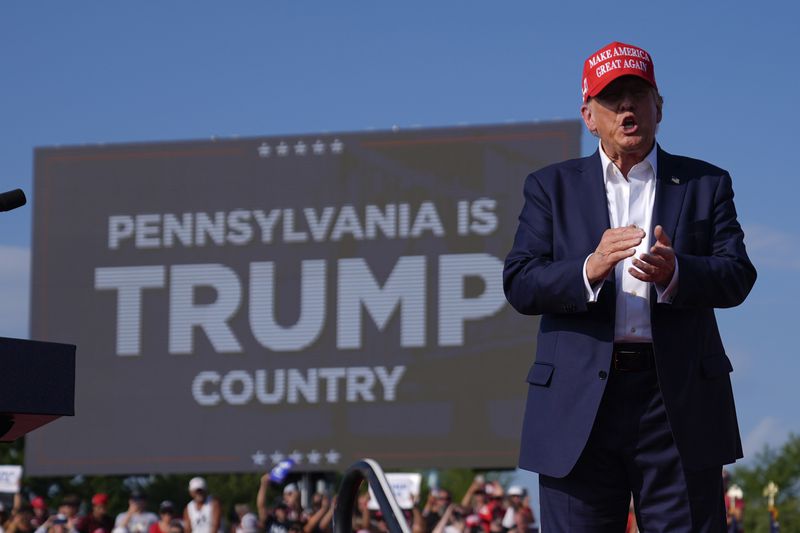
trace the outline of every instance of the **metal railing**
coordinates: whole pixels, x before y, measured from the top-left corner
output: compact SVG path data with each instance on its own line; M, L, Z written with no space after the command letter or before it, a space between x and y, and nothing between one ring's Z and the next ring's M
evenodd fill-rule
M359 490L364 480L369 484L380 508L390 533L411 533L402 511L397 503L386 478L378 463L370 459L364 459L355 463L346 471L342 480L333 514L333 533L352 533L353 512L358 499Z

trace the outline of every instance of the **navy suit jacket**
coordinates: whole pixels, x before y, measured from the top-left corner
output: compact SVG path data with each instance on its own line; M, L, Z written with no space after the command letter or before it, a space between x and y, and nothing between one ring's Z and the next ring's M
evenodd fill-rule
M596 303L587 303L583 275L583 261L594 251L610 222L599 151L592 156L555 164L528 175L524 187L524 203L512 249L505 260L504 287L507 299L519 313L541 316L535 361L527 377L529 387L519 460L522 468L561 478L571 471L588 440L610 371L615 321L615 280L606 279ZM651 290L651 327L659 382L676 444L685 468L696 469L730 463L743 456L729 375L732 369L717 328L714 309L740 305L756 280L756 271L747 256L735 210L730 174L706 162L665 153L659 146L653 226L661 224L673 243L679 270L678 286L672 304L658 304L654 286ZM653 228L647 233L652 244Z

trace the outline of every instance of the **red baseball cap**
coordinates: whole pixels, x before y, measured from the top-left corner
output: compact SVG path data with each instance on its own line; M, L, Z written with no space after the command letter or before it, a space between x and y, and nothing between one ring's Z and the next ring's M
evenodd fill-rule
M584 63L581 91L584 103L591 97L595 97L611 82L619 77L629 75L637 76L646 81L655 88L657 88L655 79L653 62L651 56L643 49L635 46L619 42L612 42L588 57Z
M46 508L46 504L45 500L41 497L36 497L32 500L31 504L33 508L43 509Z
M106 505L108 502L109 498L107 494L103 493L96 493L92 498L92 504L96 506L99 505Z

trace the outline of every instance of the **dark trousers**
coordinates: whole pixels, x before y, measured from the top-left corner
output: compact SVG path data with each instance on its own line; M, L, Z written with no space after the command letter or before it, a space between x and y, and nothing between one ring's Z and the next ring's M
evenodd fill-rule
M724 532L726 525L721 474L721 466L698 471L684 471L673 439L655 370L635 372L620 372L612 370L589 441L573 470L564 479L539 475L542 533L570 532L621 533L625 531L630 499L633 495L639 529L642 533L669 532Z

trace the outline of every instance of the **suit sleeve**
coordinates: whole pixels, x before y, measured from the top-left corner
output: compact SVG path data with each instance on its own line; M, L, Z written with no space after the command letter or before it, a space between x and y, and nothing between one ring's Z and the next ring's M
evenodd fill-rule
M548 313L568 313L586 311L587 305L582 270L585 257L562 260L554 260L553 248L554 233L552 211L552 198L547 194L535 173L527 177L524 188L524 204L515 236L513 246L506 259L503 277L505 294L510 304L520 313L532 315Z
M743 302L756 280L756 270L748 258L743 241L744 234L737 220L733 197L731 177L726 173L721 177L714 195L713 219L711 225L711 255L704 256L676 253L681 278L673 302L673 307L708 307L723 308L736 306Z

